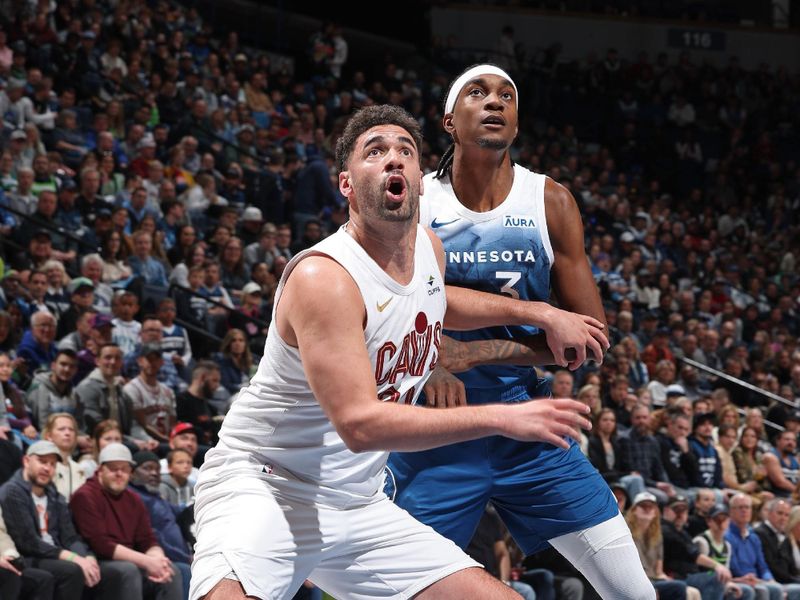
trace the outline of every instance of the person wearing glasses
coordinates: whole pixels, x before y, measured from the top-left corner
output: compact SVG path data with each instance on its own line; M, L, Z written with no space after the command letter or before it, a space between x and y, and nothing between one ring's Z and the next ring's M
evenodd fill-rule
M34 372L43 367L47 367L56 359L57 349L55 341L57 326L57 320L52 313L40 311L31 316L30 329L25 332L17 349L18 364L16 369L21 378L21 387L26 387L30 382Z
M795 600L800 599L800 586L792 584L781 584L777 582L765 559L761 538L756 534L750 523L752 519L752 498L744 493L738 493L730 499L730 524L724 538L731 544L730 570L734 581L744 583L753 587L759 599L764 598L771 600Z

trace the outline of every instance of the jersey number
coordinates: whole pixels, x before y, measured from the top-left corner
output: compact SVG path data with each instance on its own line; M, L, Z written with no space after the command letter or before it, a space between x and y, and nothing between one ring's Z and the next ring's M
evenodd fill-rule
M508 271L498 271L495 276L499 279L507 281L501 288L501 293L510 296L515 299L519 299L519 292L512 287L519 282L522 276L522 272Z
M381 401L397 402L397 403L401 402L400 393L394 386L391 386L379 394L378 399ZM408 405L412 404L415 392L415 386L412 386L405 394L402 399L402 403Z

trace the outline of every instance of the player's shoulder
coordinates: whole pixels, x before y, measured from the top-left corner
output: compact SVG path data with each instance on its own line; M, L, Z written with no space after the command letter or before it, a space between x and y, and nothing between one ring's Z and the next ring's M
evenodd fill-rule
M562 184L554 180L550 176L541 175L544 177L545 185L545 200L549 205L551 204L563 207L567 207L574 206L576 203L574 198L570 191Z
M316 290L326 290L326 293L336 289L340 289L353 285L353 279L348 270L330 254L318 251L310 252L298 262L287 276L285 285L309 291Z
M549 177L545 176L544 194L544 198L548 223L557 224L560 220L565 219L571 220L580 214L577 203L569 190L563 185Z

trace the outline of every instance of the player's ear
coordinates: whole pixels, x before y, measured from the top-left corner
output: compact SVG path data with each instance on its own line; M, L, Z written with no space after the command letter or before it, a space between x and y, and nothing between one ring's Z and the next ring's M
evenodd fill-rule
M419 184L420 182L419 189L419 194L421 197L424 193L424 182L423 175L424 174L420 173L420 177Z
M343 171L339 173L339 189L343 196L349 199L350 195L351 195L353 190L351 182L350 177L349 171Z
M454 113L446 113L443 118L442 123L443 123L443 127L448 133L452 134L455 128L453 123Z

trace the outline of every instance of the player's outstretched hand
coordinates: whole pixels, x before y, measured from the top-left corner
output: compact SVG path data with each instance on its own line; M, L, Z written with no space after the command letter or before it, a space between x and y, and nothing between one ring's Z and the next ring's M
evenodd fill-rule
M507 413L510 417L503 427L506 436L523 441L537 441L549 443L565 449L569 449L569 442L564 438L568 437L576 440L580 439L580 429L590 430L592 424L585 416L591 411L586 404L568 399L539 399L517 404L507 405L509 409Z
M574 371L582 365L587 358L592 358L601 364L605 352L610 346L603 323L592 317L558 309L554 317L549 320L549 324L545 329L546 337L548 346L553 355L556 364Z
M431 374L426 383L423 389L426 399L426 406L436 408L445 408L466 405L466 396L464 384L447 370L440 365L438 365Z

